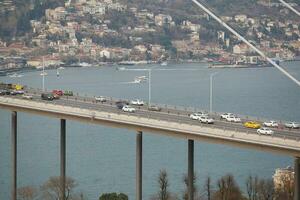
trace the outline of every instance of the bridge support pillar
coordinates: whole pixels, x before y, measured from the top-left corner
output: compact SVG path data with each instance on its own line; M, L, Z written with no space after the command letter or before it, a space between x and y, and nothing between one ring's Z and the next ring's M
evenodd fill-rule
M65 194L66 176L66 121L65 119L61 119L60 122L61 129L60 132L60 178L61 196L60 200L65 200L66 198Z
M194 200L194 168L194 141L189 139L188 142L188 200Z
M138 131L136 137L136 200L142 200L142 132L140 131Z
M12 160L12 185L11 196L12 200L16 200L17 198L17 112L15 111L13 111L11 117L11 138L12 152L11 156Z
M294 170L295 174L295 181L293 182L295 182L294 186L295 184L294 200L300 200L300 158L298 157L296 157L294 162L295 162Z

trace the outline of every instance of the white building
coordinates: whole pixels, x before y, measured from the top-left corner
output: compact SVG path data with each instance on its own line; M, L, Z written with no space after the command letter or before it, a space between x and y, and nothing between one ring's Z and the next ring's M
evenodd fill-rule
M247 15L236 15L234 18L236 22L238 22L245 23L247 19Z

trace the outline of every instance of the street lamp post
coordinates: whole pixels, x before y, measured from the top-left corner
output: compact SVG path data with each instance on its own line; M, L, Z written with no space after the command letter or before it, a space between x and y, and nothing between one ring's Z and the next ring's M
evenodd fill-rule
M44 61L44 56L43 59L43 65L42 78L42 87L43 93L45 90L45 68L44 64L45 66Z
M215 73L210 74L210 101L209 110L211 114L212 110L212 106L213 102L212 103L213 99L213 76L214 76L219 72L215 72Z
M152 105L151 104L151 69L149 69L148 72L148 106Z

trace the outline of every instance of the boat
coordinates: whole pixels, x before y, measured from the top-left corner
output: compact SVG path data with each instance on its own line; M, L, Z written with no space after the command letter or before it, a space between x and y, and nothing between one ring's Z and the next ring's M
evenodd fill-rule
M57 69L61 70L66 69L64 67L60 67Z
M117 70L122 71L127 69L124 67L117 67Z
M145 76L139 76L134 78L134 83L141 83L147 80L147 77Z
M45 76L48 75L47 72L43 71L44 72L40 73L41 76Z
M59 70L57 68L56 74L58 78L59 76Z
M78 64L80 67L91 67L93 65L91 64L86 62L82 62Z
M167 61L165 61L161 63L161 66L167 66L168 65Z
M10 74L9 77L14 78L19 78L24 76L25 75L14 73L12 74Z

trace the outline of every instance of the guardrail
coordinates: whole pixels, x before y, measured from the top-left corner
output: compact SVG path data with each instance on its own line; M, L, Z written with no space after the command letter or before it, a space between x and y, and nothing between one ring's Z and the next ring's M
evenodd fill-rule
M219 116L224 113L216 112L211 112L211 113L204 109L193 107L177 105L172 105L155 103L151 103L151 105L154 105L159 107L163 109L169 114L176 114L179 116L185 116L185 115L197 112L205 112L212 116L214 118L219 117ZM241 118L243 122L248 121L254 121L262 123L268 121L270 121L270 119L260 117L248 116L250 115L234 114L237 116ZM79 93L74 93L74 96L66 96L67 99L82 100L87 102L91 101L89 102L98 103L94 101L93 101L96 96L89 96L85 93L84 96L80 96ZM103 96L109 101L112 106L114 102L119 101L125 101L130 102L130 100L126 99ZM289 121L272 119L273 120L284 126L284 124L288 122ZM41 93L42 93L42 89L32 88L28 88L31 90L36 91L36 94ZM145 102L145 105L148 106L148 102ZM46 90L45 92L50 92Z
M186 126L193 127L198 127L204 129L218 129L222 131L217 134L207 133L208 134L219 136L226 136L227 138L244 139L242 135L246 136L250 134L255 138L263 138L271 144L274 143L273 140L277 139L281 139L285 140L294 141L298 143L300 142L299 136L266 136L255 134L251 134L251 132L243 130L239 128L229 129L231 128L212 125L206 126L200 123L198 124L188 123L185 121L169 121L164 119L158 118L153 118L153 116L143 116L139 114L131 115L131 114L119 111L113 113L109 113L100 109L96 111L93 106L84 108L76 107L71 107L67 105L63 105L51 102L33 102L29 100L20 100L31 102L27 104L21 104L17 102L21 99L14 99L15 101L11 101L13 104L25 107L27 106L30 107L30 103L35 103L36 105L35 107L31 105L31 107L40 109L46 111L61 112L62 114L65 110L68 114L80 115L91 118L91 120L100 117L112 120L122 121L129 124L136 124L140 126L144 125L147 126L153 126L157 127L158 123L153 123L153 119L154 120L159 123L159 128L162 124L166 124L162 127L170 129L175 127L169 124L172 123L177 124L176 129L188 132L191 130L182 128ZM62 107L64 109L59 109L56 107L54 110L53 106L58 106ZM257 140L252 140L255 142L261 142L259 139ZM231 135L223 135L229 133ZM1 97L3 103L5 103ZM121 116L127 116L125 118ZM113 116L118 116L117 118Z

